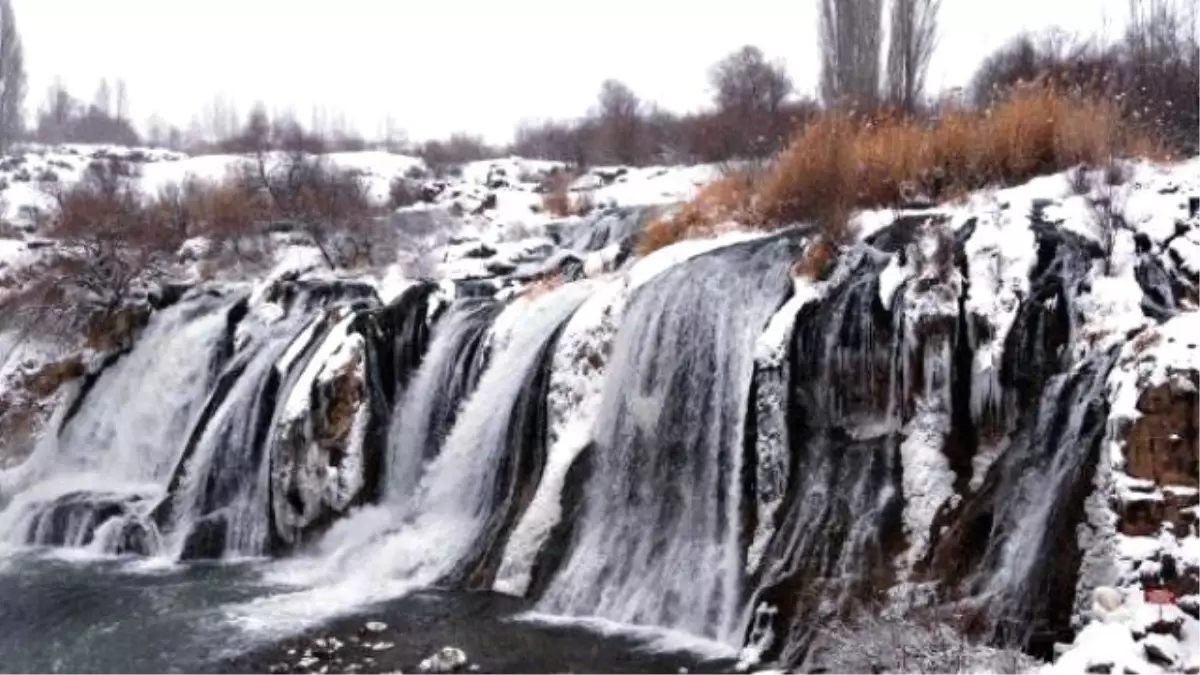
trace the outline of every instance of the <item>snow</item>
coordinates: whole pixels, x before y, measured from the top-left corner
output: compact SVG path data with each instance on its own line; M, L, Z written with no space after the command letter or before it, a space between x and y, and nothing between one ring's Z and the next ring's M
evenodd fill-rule
M1173 371L1200 371L1195 335L1200 334L1200 313L1183 312L1161 325L1145 327L1122 347L1120 357L1107 382L1110 409L1107 442L1110 450L1098 473L1096 491L1088 498L1089 524L1096 524L1089 533L1081 528L1080 539L1086 557L1077 596L1077 608L1088 585L1118 583L1125 600L1119 610L1096 613L1055 665L1055 672L1069 672L1097 663L1114 663L1113 673L1128 667L1135 672L1161 672L1158 666L1145 662L1147 648L1176 665L1200 663L1200 622L1181 611L1177 603L1163 606L1146 604L1142 592L1142 578L1162 570L1162 556L1172 556L1183 570L1200 566L1200 540L1195 533L1172 533L1166 527L1156 536L1129 536L1116 532L1117 515L1108 505L1110 495L1116 506L1147 500L1161 501L1165 491L1193 493L1196 488L1159 485L1155 481L1125 475L1123 428L1141 415L1136 406L1142 390L1165 382ZM1172 637L1150 633L1150 626L1163 619L1178 622L1184 635L1194 638L1181 643ZM1093 294L1120 293L1115 287L1094 289ZM1109 322L1121 325L1122 318L1108 318ZM1115 271L1121 274L1119 259ZM1120 304L1119 298L1108 305Z
M1080 330L1080 336L1085 338L1074 343L1075 357L1080 358L1099 342L1099 349L1116 340L1123 340L1126 333L1148 324L1148 320L1140 308L1143 294L1135 276L1135 245L1132 233L1124 230L1115 234L1112 255L1111 274L1101 273L1102 262L1096 261L1097 269L1093 271L1091 291L1082 295L1076 302L1087 318Z
M681 631L657 627L621 623L599 617L568 617L528 611L503 620L552 627L580 627L603 636L624 638L637 642L637 650L652 653L686 652L708 659L726 659L734 657L739 652L726 644Z
M890 307L896 292L905 282L915 274L911 264L901 266L898 254L893 254L888 266L880 273L879 282L879 298L883 307Z
M534 495L522 518L510 537L493 587L496 591L523 597L527 591L538 552L560 520L562 513L561 497L569 469L592 438L592 426L600 406L608 346L615 336L627 297L627 287L624 279L612 279L597 288L576 311L563 329L554 353L547 405L549 410L546 464ZM598 282L578 282L595 286Z
M631 292L670 267L681 262L716 249L757 238L767 236L762 233L740 230L732 230L711 238L684 240L657 250L636 262L629 272L629 281Z
M905 534L910 545L906 558L909 567L917 563L924 555L929 542L932 522L940 506L954 496L955 475L942 449L950 430L949 416L941 402L923 398L918 401L918 410L904 430L905 436L900 448L904 500L903 518Z
M694 196L700 187L718 178L721 172L716 165L695 165L686 167L622 167L627 173L617 177L610 185L602 185L602 180L598 178L598 173L611 173L617 169L610 167L598 167L578 179L571 187L572 192L591 188L590 193L595 203L600 206L614 204L630 206L667 204L685 201Z
M1052 664L1045 666L1040 672L1049 675L1082 673L1087 671L1089 667L1104 664L1112 665L1111 673L1135 672L1140 674L1161 672L1160 668L1149 663L1137 656L1139 650L1128 627L1119 623L1108 623L1094 622L1085 627L1077 637L1073 647Z
M307 416L310 409L312 386L304 383L314 383L327 380L339 374L356 358L365 350L365 342L361 335L348 331L356 316L353 312L346 312L331 329L316 351L308 362L288 397L281 421L288 421L301 419ZM299 346L303 351L311 337L315 323L287 348L292 355L292 348Z
M515 156L505 158L474 161L463 164L460 178L468 183L487 184L489 176L503 179L511 184L526 183L537 183L543 176L566 166L563 162L522 158Z

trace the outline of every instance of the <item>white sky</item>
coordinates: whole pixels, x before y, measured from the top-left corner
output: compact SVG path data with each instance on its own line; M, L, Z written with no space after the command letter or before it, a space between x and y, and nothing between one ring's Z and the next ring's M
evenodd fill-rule
M335 0L12 0L24 44L29 78L28 108L39 107L54 76L62 76L75 96L89 102L101 77L123 77L128 85L133 117L140 122L155 113L182 127L218 93L235 100L243 114L256 99L275 109L292 108L305 123L315 105L344 114L363 134L373 135L388 114L415 139L439 137L462 129L502 143L523 117L577 117L592 104L601 81L611 76L629 84L641 97L680 112L707 104L707 67L732 50L748 42L785 61L801 92L814 92L817 75L816 0ZM1056 26L1085 33L1114 32L1124 23L1128 0L943 0L940 39L929 77L929 91L965 84L982 58L1018 32Z

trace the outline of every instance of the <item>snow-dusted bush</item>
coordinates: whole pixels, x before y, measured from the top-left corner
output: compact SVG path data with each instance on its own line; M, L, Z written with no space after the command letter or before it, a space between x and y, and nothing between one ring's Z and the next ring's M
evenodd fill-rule
M1016 649L1000 649L973 642L943 618L934 614L902 617L886 617L861 611L850 620L834 620L820 630L802 670L841 673L1022 673L1034 671L1041 666L1041 662Z

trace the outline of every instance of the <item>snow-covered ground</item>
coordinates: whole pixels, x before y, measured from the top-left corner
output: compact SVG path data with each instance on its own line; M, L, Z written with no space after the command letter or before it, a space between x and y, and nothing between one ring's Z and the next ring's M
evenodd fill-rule
M372 198L380 204L387 203L392 182L404 178L425 195L423 200L401 212L432 212L455 231L455 240L474 242L457 248L442 231L419 247L436 250L439 266L432 271L435 275L456 278L491 276L485 264L492 259L506 261L526 259L547 242L543 237L548 223L580 221L581 216L560 217L545 211L543 189L549 175L567 169L563 163L512 157L466 163L452 176L433 179L421 158L379 151L330 153L325 158L333 165L359 173L367 183ZM75 144L54 146L30 145L0 160L0 281L36 257L35 249L43 242L36 227L55 211L54 192L81 179L93 162L117 160L129 167L130 180L147 198L190 179L213 183L227 179L236 168L253 159L249 156L221 154L194 156L159 149ZM567 187L573 210L587 202L595 209L670 204L685 201L718 173L714 165L680 167L595 167L574 177ZM314 258L284 248L278 252L276 270L314 267ZM485 261L470 251L481 243L497 251ZM383 276L396 277L395 272L384 271ZM203 247L193 240L188 247Z

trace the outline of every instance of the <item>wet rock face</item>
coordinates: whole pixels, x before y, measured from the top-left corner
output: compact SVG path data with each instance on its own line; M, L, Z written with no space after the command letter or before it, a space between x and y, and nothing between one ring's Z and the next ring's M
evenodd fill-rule
M1200 444L1197 423L1200 399L1196 393L1200 388L1200 372L1174 373L1165 384L1145 390L1139 398L1138 408L1142 415L1130 428L1127 443L1127 472L1131 477L1150 480L1164 486L1200 487Z
M366 481L362 456L365 426L361 419L370 414L367 375L367 358L364 342L348 339L342 348L354 351L332 369L322 369L312 382L298 382L296 387L309 389L292 395L307 395L308 408L303 414L286 419L277 431L278 444L273 458L273 478L272 501L277 535L288 545L298 544L309 531L342 514L356 502Z

